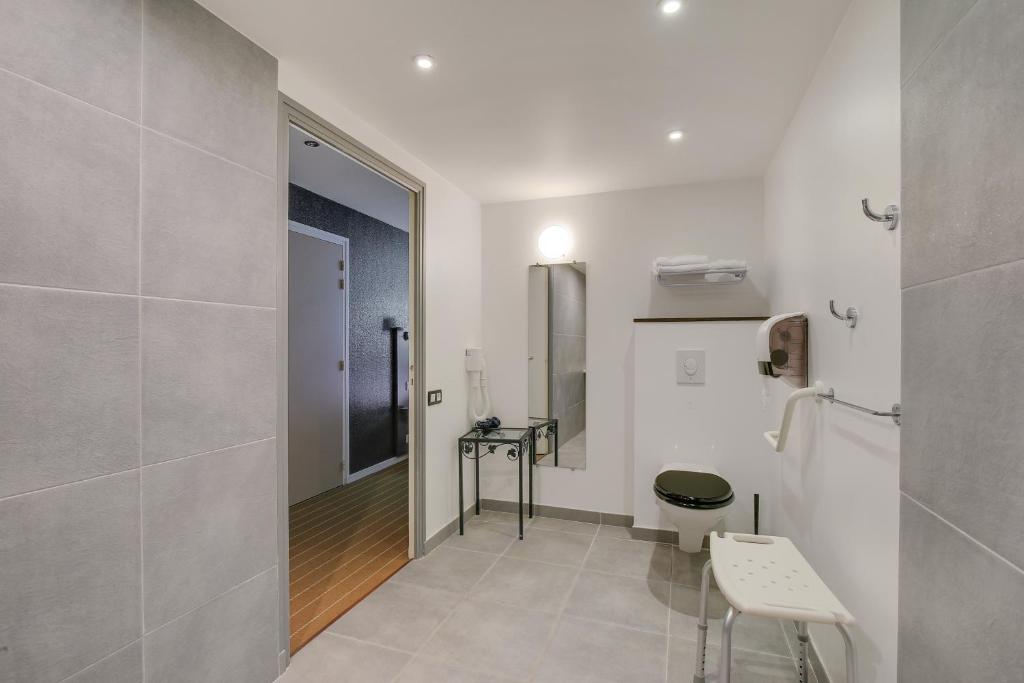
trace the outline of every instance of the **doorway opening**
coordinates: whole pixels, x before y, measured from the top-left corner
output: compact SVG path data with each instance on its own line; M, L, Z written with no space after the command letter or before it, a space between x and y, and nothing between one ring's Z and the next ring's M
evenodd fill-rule
M282 241L282 280L279 360L283 367L284 407L279 413L283 446L279 466L287 485L281 487L282 557L287 557L283 596L283 649L293 654L406 564L422 546L422 467L422 427L415 408L420 404L413 371L422 352L421 263L423 186L289 100L282 98L282 167L286 231Z

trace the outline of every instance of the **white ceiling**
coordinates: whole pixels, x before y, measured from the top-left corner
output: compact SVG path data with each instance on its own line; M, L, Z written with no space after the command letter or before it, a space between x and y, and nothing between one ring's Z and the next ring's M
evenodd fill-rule
M208 8L278 57L336 91L345 105L483 203L761 175L850 0L689 0L681 13L666 18L651 0L199 0ZM433 72L420 72L411 62L418 53L430 53L438 62ZM676 127L687 132L683 142L669 145L665 133Z
M306 140L319 140L293 126L289 130L289 181L310 191L408 232L409 228L409 194L407 190L369 169L325 143L315 148L305 145Z

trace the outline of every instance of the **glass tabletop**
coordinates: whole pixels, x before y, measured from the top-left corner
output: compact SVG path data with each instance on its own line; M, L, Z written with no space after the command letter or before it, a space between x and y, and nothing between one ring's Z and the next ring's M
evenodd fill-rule
M498 429L474 429L469 431L460 438L461 441L465 441L511 443L517 443L526 439L529 432L529 428L500 428Z
M550 425L556 425L558 422L557 418L530 417L528 420L529 426L534 427L542 427Z

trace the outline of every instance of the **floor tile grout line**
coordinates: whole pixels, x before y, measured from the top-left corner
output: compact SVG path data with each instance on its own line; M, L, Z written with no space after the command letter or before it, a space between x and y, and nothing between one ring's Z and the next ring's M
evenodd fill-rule
M490 572L497 563L501 559L502 555L496 555L493 561L477 580L472 583L462 595L455 601L447 614L431 631L423 641L406 664L401 668L391 680L394 683L408 667L410 663L424 651L427 645L441 628L448 622L459 606L467 601L469 595L476 587Z
M531 667L531 672L527 680L533 680L539 672L539 668L551 647L557 630L565 615L565 611L578 584L581 575L598 536L595 532L587 550L565 595L561 601L553 619L547 637L539 655Z

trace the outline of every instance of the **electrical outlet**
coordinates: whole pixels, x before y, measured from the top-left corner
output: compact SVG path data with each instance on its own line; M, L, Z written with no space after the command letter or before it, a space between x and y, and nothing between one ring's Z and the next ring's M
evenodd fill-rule
M442 390L438 389L439 390L428 390L427 395L427 402L428 406L440 404L443 400L442 395Z

